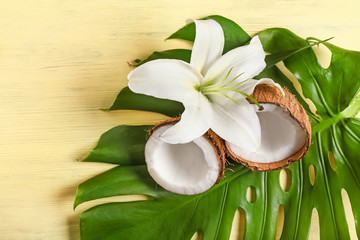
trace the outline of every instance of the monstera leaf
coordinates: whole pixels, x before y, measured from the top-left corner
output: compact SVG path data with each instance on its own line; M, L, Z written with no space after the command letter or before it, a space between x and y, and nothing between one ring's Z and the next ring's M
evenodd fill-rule
M313 113L302 99L298 98L309 114L313 128L313 142L307 155L301 160L285 169L291 180L291 184L284 189L279 182L280 171L255 173L240 165L234 164L221 182L202 194L190 196L177 195L166 191L156 185L147 172L143 155L147 131L152 126L118 126L103 134L95 148L85 160L110 163L119 165L79 185L74 206L89 201L106 197L139 194L148 196L148 200L110 203L96 206L82 213L80 223L82 239L129 239L133 240L160 239L190 239L195 232L200 232L203 240L216 239L222 240L229 238L235 212L240 208L245 212L246 220L245 239L274 239L277 228L278 209L282 206L284 210L284 224L281 239L307 239L312 211L315 207L319 215L321 239L350 239L341 196L341 192L344 188L349 196L356 225L357 236L360 236L360 178L360 121L352 117L360 110L360 100L356 96L360 87L360 53L345 50L324 42L332 53L331 65L326 69L322 68L311 48L299 52L295 49L303 49L309 43L285 29L269 29L258 33L266 51L278 56L288 53L284 63L300 82L304 95L313 101L317 109L317 114ZM133 93L126 89L121 92L110 110L123 109L132 109L158 112L171 116L180 114L184 109L180 104ZM244 44L251 38L232 21L218 16L210 16L222 25L226 37L225 51ZM272 78L298 96L292 84L275 66L264 71L261 75ZM169 38L178 38L192 41L194 37L194 28L191 23L174 34ZM179 54L182 50L169 51L165 53L157 53L149 58L176 58L186 60L186 54ZM249 202L246 196L249 189L253 190L254 197ZM315 172L314 176L309 176L309 169Z

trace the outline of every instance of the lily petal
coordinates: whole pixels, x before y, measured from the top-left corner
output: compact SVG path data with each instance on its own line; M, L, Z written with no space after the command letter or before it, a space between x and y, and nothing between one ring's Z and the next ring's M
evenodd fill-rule
M212 111L210 105L209 101L199 92L197 97L193 99L193 104L187 105L184 104L185 110L181 116L181 120L176 124L165 131L160 137L164 141L168 143L175 144L187 143L203 135L210 127L209 123L204 114L208 114Z
M205 75L209 68L214 62L217 59L221 57L223 51L224 43L224 34L221 25L211 19L206 20L194 20L196 27L196 35L192 50L190 64L197 69L204 75Z
M236 80L232 82L230 86L237 84L247 79L252 78L257 75L266 67L265 58L265 54L258 36L256 36L251 40L249 45L239 47L232 50L228 52L217 60L213 64L209 69L205 76L205 80L218 79L218 81L222 81L224 77L228 74L227 78L229 82L236 77Z
M213 104L214 114L212 117L211 128L213 131L226 141L245 149L250 152L254 152L260 147L261 141L261 134L260 123L257 115L253 107L244 99L237 104L233 102L230 102L224 106L220 106L216 104Z
M257 85L262 84L272 85L279 89L282 93L283 97L285 94L281 87L278 83L275 83L272 79L268 78L263 78L259 80L251 79L250 79L240 85L239 85L238 89L247 94L251 95Z
M160 98L178 101L185 103L196 93L194 86L198 86L200 84L202 77L198 71L189 64L181 60L169 59L158 59L146 63L136 68L128 74L129 83L128 84L130 89L134 92L149 95Z

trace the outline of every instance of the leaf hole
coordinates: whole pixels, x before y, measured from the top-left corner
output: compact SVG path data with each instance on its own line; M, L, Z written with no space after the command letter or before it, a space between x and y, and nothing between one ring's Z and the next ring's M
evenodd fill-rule
M308 104L310 111L316 116L320 118L321 118L321 116L317 114L317 109L314 103L311 99L305 97L303 93L301 85L295 76L291 71L287 69L283 62L282 61L275 65L279 68L279 69L293 84L296 90L304 101Z
M117 202L124 202L143 201L150 200L151 198L150 196L144 195L139 195L133 194L135 195L128 195L116 196L101 198L84 202L77 206L76 205L75 212L81 213L93 207L103 204Z
M309 175L310 183L313 187L315 183L316 174L315 169L315 168L313 164L312 163L309 167Z
M246 216L245 211L241 208L240 208L236 210L236 211L233 219L231 232L229 240L243 240L244 238L246 222Z
M246 198L249 203L254 203L256 200L256 190L253 186L249 186L247 189Z
M357 235L356 234L355 221L352 209L350 200L348 194L345 189L342 189L341 192L342 200L344 208L346 220L347 222L350 235L350 239L353 240L358 239Z
M316 208L313 208L312 212L310 225L309 236L308 240L316 240L320 239L320 231L319 218L318 213Z
M202 240L203 236L203 235L202 231L199 230L195 232L191 239L192 240Z
M287 192L289 190L291 183L291 172L287 169L283 169L280 171L279 178L280 185L283 190L283 191Z
M329 151L328 153L328 157L329 159L330 165L333 171L336 172L337 167L335 159L333 152Z
M324 69L328 68L330 66L332 53L324 44L319 44L319 46L315 46L311 48L313 49L319 63Z
M283 231L284 221L284 207L285 206L281 205L279 207L278 213L277 224L277 228L276 232L275 239L278 240L280 239Z

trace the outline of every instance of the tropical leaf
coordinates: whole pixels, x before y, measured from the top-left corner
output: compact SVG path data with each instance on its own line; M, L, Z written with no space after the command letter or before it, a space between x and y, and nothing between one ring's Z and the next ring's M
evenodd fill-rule
M127 110L125 109L135 110L150 111L164 114L170 116L175 117L182 113L184 109L182 103L170 100L160 99L150 96L142 94L135 93L131 91L128 87L124 87L118 95L112 106L107 110Z
M360 66L360 53L339 48L329 43L323 43L328 47L332 54L330 65L326 70L320 65L312 49L308 49L284 60L285 66L294 74L301 85L304 96L312 100L316 107L321 119L316 118L312 115L313 144L309 152L300 163L303 176L307 175L309 169L312 165L316 172L314 185L304 184L301 193L301 212L305 222L309 222L312 209L316 207L320 220L320 231L321 239L348 239L349 235L340 190L345 189L349 196L354 216L355 222L359 223L360 211L360 205L356 203L360 196L360 183L359 179L360 167L360 121L353 117L360 110L358 94L360 87L360 75L357 70ZM265 50L273 53L306 45L306 41L285 29L268 29L259 34ZM356 229L358 237L360 234L360 225L356 224ZM307 236L305 230L303 230L303 236ZM301 225L299 220L296 225ZM285 210L285 218L288 213Z
M279 183L280 170L267 173L254 173L240 165L234 165L221 182L202 194L190 196L179 195L168 192L157 186L147 173L143 157L143 148L149 126L120 126L112 129L102 135L97 146L89 156L86 161L110 162L120 165L79 185L74 207L88 201L113 196L139 194L148 195L150 200L103 204L90 209L81 214L81 238L85 240L90 239L190 239L195 232L200 231L204 240L229 238L234 215L237 209L243 209L246 216L245 239L274 239L276 235L278 211L281 205L284 209L284 224L281 239L306 239L309 233L312 212L315 207L319 215L321 239L349 239L349 232L341 196L342 188L348 193L352 208L358 237L360 237L360 206L357 201L360 197L360 121L353 117L360 109L360 100L356 96L360 87L360 53L346 50L325 43L332 53L331 65L326 69L322 68L311 47L284 57L284 64L296 77L302 86L303 94L314 102L321 119L313 114L302 99L297 97L308 111L313 127L313 142L307 155L301 160L286 168L291 180L290 186L284 190ZM275 54L293 51L307 46L308 42L285 29L269 29L258 33L266 51ZM237 39L245 34L243 30L234 26L232 21L213 15L227 33L227 28L233 29L230 35L225 34L226 41L239 43L226 43L234 47L244 44L248 39L241 42ZM132 95L127 98L125 94L119 108L129 99L134 103L138 102L133 109L159 112L159 104L168 101L158 99L154 102L146 102L141 109L141 96ZM291 83L275 66L263 72L261 76L267 76L287 87L294 94L298 95ZM191 24L175 33L176 38L191 40L194 33ZM168 115L176 115L182 112L181 108L172 109L164 108L161 113ZM254 201L248 201L246 197L250 187L255 193ZM309 175L309 169L315 169L314 178Z
M224 54L230 50L243 45L250 41L251 37L237 24L231 20L217 15L212 15L201 19L212 19L218 22L222 26L224 33L225 40L223 53ZM195 38L195 25L193 21L184 27L180 29L169 37L167 39L178 39L187 40L193 42Z

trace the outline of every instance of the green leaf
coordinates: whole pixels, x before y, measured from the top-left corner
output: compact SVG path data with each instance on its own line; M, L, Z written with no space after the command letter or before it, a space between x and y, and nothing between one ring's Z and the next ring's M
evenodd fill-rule
M279 52L268 55L266 55L265 59L266 65L266 69L272 67L279 62L284 60L289 57L295 54L296 53L300 52L313 46L318 45L322 43L324 43L332 39L333 38L328 38L330 39L322 40L316 40L316 41L312 43L308 43L308 44L302 47L295 49L282 52Z
M303 188L302 194L303 198L307 197L312 200L301 208L307 211L315 206L319 214L320 221L321 239L349 239L348 230L341 198L341 189L345 189L349 195L354 215L355 221L359 220L360 206L355 203L360 196L359 165L360 145L360 124L359 120L352 118L359 110L359 99L356 95L360 88L360 75L356 70L360 65L360 53L341 49L329 43L324 43L332 53L330 66L326 69L321 67L312 48L302 51L284 60L284 64L294 75L301 84L304 96L312 100L317 108L317 113L321 115L322 119L312 119L313 144L309 152L302 161L303 176L308 176L307 171L311 164L315 167L316 176L315 185L309 188ZM306 41L285 29L268 29L259 34L266 51L274 53L307 45ZM333 155L336 166L335 170L331 167L330 160ZM356 225L358 237L360 234L360 224Z
M154 190L156 187L156 183L152 179L147 172L146 167L142 161L142 165L136 166L137 165L131 166L116 167L89 180L79 185L76 198L74 205L74 208L80 204L87 201L114 196L121 195L141 194L155 197L159 195L158 191Z
M273 239L276 232L277 211L282 204L285 210L285 221L283 239L305 239L308 233L312 209L316 207L319 213L321 223L325 226L321 233L323 239L332 239L337 236L341 239L348 238L347 227L343 210L340 191L344 187L348 192L353 204L355 219L359 219L358 208L356 202L360 194L359 188L354 188L350 180L358 182L356 173L360 171L359 163L346 169L346 157L341 157L344 153L339 151L347 141L352 141L351 134L342 134L343 129L340 125L337 129L330 129L325 133L319 133L306 158L288 167L291 177L291 185L287 192L282 190L279 183L279 171L268 173L254 173L240 166L235 167L233 172L228 172L226 178L219 184L203 194L191 196L182 196L167 192L156 186L145 170L145 166L136 166L118 167L100 175L80 185L76 201L77 205L82 202L115 195L144 194L154 196L154 200L135 202L106 204L90 209L81 215L81 231L82 239L153 239L155 235L160 239L189 239L198 229L204 233L203 239L228 239L233 216L237 208L242 208L246 212L247 226L245 239ZM337 171L333 171L326 156L329 150L323 147L328 145L328 134L335 134L335 142L329 145L335 157L341 159L337 164ZM256 201L250 204L246 199L246 193L249 186L256 188ZM350 129L354 129L356 135L360 136L360 122L351 118L350 123ZM310 165L314 165L316 173L315 184L311 186L308 171ZM349 152L355 157L358 152L355 145ZM131 139L133 135L129 130L126 135L121 136L125 139ZM335 208L335 203L342 207ZM316 162L311 160L320 159Z
M137 64L137 66L141 65L147 62L158 59L175 59L182 60L186 62L190 63L191 51L192 50L184 49L170 49L172 50L167 50L162 52L158 52L156 51L149 56L149 57L142 61Z
M339 48L329 43L324 43L332 53L331 64L327 69L322 68L317 59L315 54L312 49L307 49L296 54L284 61L287 68L296 76L302 87L304 95L312 100L317 108L317 112L322 118L333 117L349 106L350 102L359 91L360 83L360 73L358 70L360 67L360 53ZM260 33L259 36L263 44L264 50L271 53L275 53L298 48L303 47L307 45L307 41L297 36L288 30L284 29L269 29Z
M359 97L355 97L360 88L360 75L358 71L360 62L360 53L346 50L325 43L333 53L330 67L324 70L318 62L312 49L308 48L288 56L284 61L285 66L295 75L301 84L304 95L313 101L322 120L309 113L313 128L312 144L307 155L303 159L286 168L292 181L288 190L283 190L279 182L280 170L267 173L254 173L240 165L234 165L221 182L202 194L191 196L178 195L166 191L156 185L147 173L140 147L145 143L147 126L120 126L109 131L102 136L90 159L102 162L117 162L120 166L99 175L80 185L74 205L92 200L112 196L119 196L133 194L142 194L152 197L148 200L103 204L90 209L81 214L81 238L85 240L92 239L130 239L134 240L159 239L175 239L184 240L189 239L197 231L202 232L202 240L229 239L234 214L238 208L244 209L246 216L245 239L274 239L277 227L278 208L283 205L285 218L281 239L308 239L312 211L315 207L319 215L321 239L350 239L341 194L342 188L348 193L352 208L358 237L360 237L360 206L358 202L360 198L360 121L353 117L359 110ZM290 51L308 46L307 41L284 29L269 29L259 33L265 50L274 54ZM263 72L262 76L271 76L276 81L287 87L293 93L298 95L292 84L275 66ZM246 195L250 186L254 190L256 197L253 202L247 200ZM148 111L158 111L158 103L146 104ZM310 178L309 168L315 168L315 180ZM171 115L173 109L166 108L162 113ZM141 103L141 96L133 96L133 101ZM310 112L304 101L298 97L306 109ZM178 35L183 36L181 31Z
M248 42L251 38L241 27L231 20L217 15L212 15L201 19L212 19L219 23L222 27L224 32L225 40L224 48L223 52L224 54L230 50L243 45ZM168 39L178 39L187 40L193 42L195 38L195 26L194 22L188 24L170 36Z
M175 101L164 99L160 99L150 96L142 94L135 93L131 91L128 87L124 87L118 95L112 106L111 106L109 110L125 110L123 109L135 110L150 111L159 113L167 115L173 117L177 116L184 111L184 107L183 107L182 103Z
M83 161L90 162L100 162L118 164L123 166L143 164L144 149L147 138L146 135L152 126L144 126L120 126L113 128L102 135L96 147L92 151ZM126 138L123 137L129 135L132 137Z

